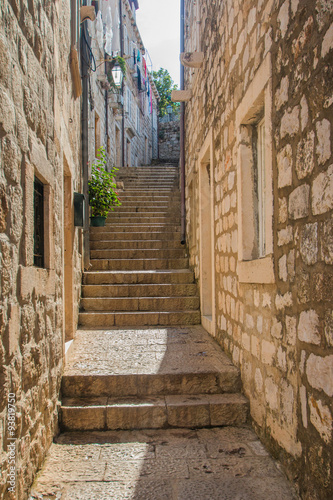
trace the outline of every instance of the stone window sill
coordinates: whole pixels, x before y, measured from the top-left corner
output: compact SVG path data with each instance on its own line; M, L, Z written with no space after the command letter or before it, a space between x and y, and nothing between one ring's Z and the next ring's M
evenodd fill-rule
M270 255L263 258L250 261L239 261L237 269L238 278L240 283L252 283L267 284L271 284L275 283L274 268L273 261L273 257L274 256Z
M36 293L40 295L54 295L55 291L55 270L53 269L38 268L33 266L25 267L22 266L20 270L20 292L22 299L28 299L36 288Z

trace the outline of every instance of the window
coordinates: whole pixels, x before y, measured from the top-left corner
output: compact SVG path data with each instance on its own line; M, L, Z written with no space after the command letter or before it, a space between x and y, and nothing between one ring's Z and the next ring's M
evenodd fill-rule
M136 126L138 132L140 129L140 111L138 107L136 109Z
M127 89L127 103L126 110L130 119L132 118L132 94L130 90L131 89Z
M36 176L34 182L34 265L38 267L44 267L44 186Z
M258 227L257 231L258 257L260 258L265 256L265 123L262 119L261 122L257 125L255 133L256 139L256 151L257 155L256 162L256 172L257 180L256 178L257 196L257 223Z
M272 98L271 67L270 53L268 54L252 80L236 112L236 126L238 137L237 183L238 205L238 264L237 271L240 282L255 283L274 283L273 252L273 200L272 177L272 131L271 120Z
M80 7L79 4L80 4L79 0L71 0L71 43L77 50L77 45L79 38L79 11Z

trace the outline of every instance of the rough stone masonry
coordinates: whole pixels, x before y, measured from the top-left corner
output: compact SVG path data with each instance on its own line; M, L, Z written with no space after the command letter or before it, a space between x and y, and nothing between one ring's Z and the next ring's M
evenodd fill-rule
M192 99L186 103L186 163L187 231L191 262L201 287L201 307L205 299L210 309L204 320L241 371L245 392L251 403L251 414L261 437L288 467L290 477L298 483L302 498L324 500L332 497L333 328L332 310L333 274L333 229L332 216L333 200L332 131L333 81L333 2L324 0L310 2L295 0L219 0L212 2L204 0L200 2L185 1L185 52L203 52L203 66L199 69L185 68L185 89L192 92ZM258 189L258 152L262 151L263 190ZM214 229L210 238L204 237L208 216ZM258 145L258 129L264 123L264 143ZM208 283L205 269L212 273L212 284ZM206 253L211 253L211 265Z

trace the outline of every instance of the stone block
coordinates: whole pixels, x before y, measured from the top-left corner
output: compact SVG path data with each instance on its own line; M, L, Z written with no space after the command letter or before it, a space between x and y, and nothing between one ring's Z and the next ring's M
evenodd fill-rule
M315 302L331 302L333 295L333 278L332 274L324 273L315 273L313 276L313 280L312 297Z
M331 412L328 406L324 404L321 400L317 400L312 396L310 396L308 401L310 410L310 420L326 443L330 443L332 439L333 420Z
M297 147L296 162L296 170L298 178L302 179L309 175L312 171L314 167L314 147L315 135L313 131L308 134L306 138L300 141Z
M0 87L0 139L4 136L9 133L14 132L15 122L15 111L14 106L9 96L7 91L2 87Z
M331 309L332 310L327 310L325 313L325 335L326 341L328 346L332 347L333 345L333 310Z
M124 430L161 428L165 427L167 420L166 405L164 399L156 399L126 401L120 402L109 401L107 408L107 429L112 430L120 429Z
M317 222L312 224L306 224L303 229L301 233L300 244L300 251L302 258L303 262L307 265L312 265L316 263L318 258L318 226Z
M321 173L314 179L312 187L312 211L314 215L322 214L327 212L333 208L333 164L326 171Z
M281 188L292 185L292 169L293 165L292 154L292 149L289 143L288 145L279 152L277 156L278 176L278 187Z
M312 353L311 353L307 361L306 366L306 374L310 385L314 388L325 392L328 396L333 397L333 355L323 356L318 356Z
M285 320L286 324L287 340L288 344L291 345L295 345L296 343L297 334L296 327L296 317L289 316L287 315Z
M285 104L288 100L289 81L289 77L285 76L285 77L281 79L281 82L279 87L275 95L275 102L277 109L280 109L284 103Z
M283 138L289 135L289 136L293 136L298 133L299 130L300 120L299 118L300 112L299 106L295 106L291 111L287 110L284 114L281 120L281 124L280 131L281 138Z
M278 246L281 246L286 245L292 242L294 237L293 234L293 227L291 226L287 226L287 227L278 231Z
M263 363L272 366L273 362L275 356L276 350L274 343L264 340L262 342L261 358Z
M321 259L327 264L333 264L333 219L329 219L322 224L320 243L321 241Z
M293 190L289 197L288 211L291 218L295 220L303 218L308 216L309 212L309 205L310 185L304 184Z
M317 345L320 345L321 341L321 337L319 329L319 318L315 310L311 310L301 312L298 327L297 329L298 333L298 337L301 341Z
M278 398L279 393L278 386L271 377L267 377L265 381L265 395L266 401L268 404L271 410L277 410L279 405Z
M166 399L168 418L168 425L175 427L195 427L210 426L210 420L209 405L208 398L192 395L187 397L183 396L167 396Z
M331 25L327 31L323 39L322 46L321 57L324 58L333 48L333 24L331 24Z
M281 32L282 37L283 39L287 31L289 23L289 2L290 1L286 0L282 5L278 14L278 21Z

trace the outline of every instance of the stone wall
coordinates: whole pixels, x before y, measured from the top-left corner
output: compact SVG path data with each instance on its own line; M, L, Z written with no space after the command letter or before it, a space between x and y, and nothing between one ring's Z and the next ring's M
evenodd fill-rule
M160 122L159 127L159 158L162 160L179 161L180 153L180 123L179 119L174 121L164 123Z
M186 106L186 164L187 232L191 263L201 286L201 301L212 299L212 320L202 318L241 371L244 390L250 400L253 422L262 439L284 464L290 477L298 484L302 498L315 500L332 498L332 399L333 393L332 286L333 241L332 237L333 179L332 155L333 55L333 3L325 0L306 2L295 0L218 0L214 2L204 0L198 3L186 1L186 51L196 50L205 53L202 69L185 71L186 88L192 90L193 98ZM258 231L253 188L257 181L254 177L253 133L262 117L265 122L265 140L264 149L266 176L265 209L265 253L260 256L254 246ZM212 222L211 264L212 290L208 290L201 266L207 258L207 240L200 242L207 212L204 183L206 181Z
M63 365L65 333L64 322L64 294L70 294L70 304L77 305L81 276L80 233L73 228L72 199L73 191L81 191L80 169L80 100L74 100L71 74L69 65L70 45L70 0L64 0L2 0L0 6L0 259L1 300L0 305L1 340L0 345L0 498L25 499L36 470L40 467L57 428L57 404ZM36 176L44 185L44 236L45 258L44 268L34 266L34 180ZM9 480L14 454L16 470L15 491L8 492ZM9 424L13 415L8 405L8 394L14 394L9 403L16 402L15 427L13 431ZM77 320L77 312L74 308L70 335ZM66 236L72 247L63 247ZM14 442L14 452L7 446Z

